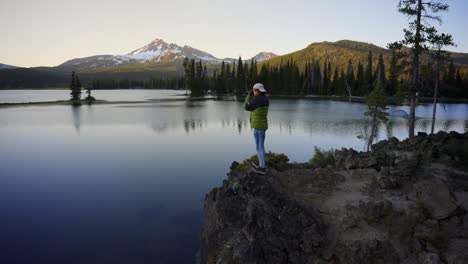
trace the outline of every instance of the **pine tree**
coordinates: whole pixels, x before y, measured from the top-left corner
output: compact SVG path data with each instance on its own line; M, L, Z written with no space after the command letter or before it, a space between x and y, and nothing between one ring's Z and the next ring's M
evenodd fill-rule
M333 78L333 87L332 94L337 95L335 94L339 94L339 81L340 83L339 74L339 70L338 66L336 66L334 71Z
M81 83L78 78L77 73L76 75L74 71L72 71L70 86L71 94L70 92L71 98L72 103L73 101L73 105L80 105L81 95Z
M201 61L197 62L193 59L184 58L183 64L185 75L186 89L191 90L191 96L198 96L203 95L203 87L205 75Z
M371 130L367 145L367 151L370 151L373 142L377 135L378 128L380 124L388 121L387 103L383 84L381 81L377 81L375 87L369 95L367 99L367 103L368 109L365 113L365 116L368 116L370 118Z
M218 75L219 81L217 87L218 94L223 94L227 93L226 88L226 66L224 61L222 61L221 68L219 76Z
M397 89L398 83L398 78L400 74L400 71L401 67L399 67L399 61L398 63L399 57L396 49L392 49L392 54L390 62L388 87L387 89L388 95L395 95Z
M272 86L268 85L270 84L270 70L268 65L264 63L261 67L258 78L259 82L263 83L265 86L269 88L269 93L272 93Z
M364 93L367 94L371 91L372 91L373 81L374 83L373 68L373 58L372 53L373 52L369 51L367 65L366 64L365 74L365 78L366 84Z
M87 95L86 100L87 100L89 104L93 102L94 100L95 102L95 98L91 95L92 86L93 86L92 84L88 84L86 88L86 91ZM94 83L94 80L91 82Z
M353 85L354 87L355 79L353 65L352 61L350 59L348 62L348 66L345 81L345 83L349 97L350 95L351 97L354 91L352 91Z
M349 94L347 90L347 82L346 78L347 78L343 68L342 68L340 73L339 82L339 90L338 88L339 95L348 95L349 97Z
M244 91L246 90L245 83L245 78L243 66L242 58L239 56L237 68L237 73L236 84L237 82L236 94L237 96L241 96Z
M244 81L245 88L244 88L246 92L248 88L254 86L252 85L254 84L250 85L251 81L250 71L249 67L249 63L245 62L243 65L244 74L245 82Z
M327 95L330 94L329 87L329 75L330 73L328 71L327 64L328 63L324 62L322 72L323 73L322 80L322 86L323 94Z
M383 54L381 53L380 52L379 57L378 64L376 72L376 74L374 75L377 81L381 81L384 88L386 84L386 83L385 65L384 64Z
M227 93L231 93L233 92L232 85L232 75L230 67L231 67L229 62L228 64L227 62L226 67L226 71L225 76L224 83Z
M254 85L254 84L258 82L257 64L255 60L254 62L253 58L251 61L250 72L250 80L251 80L249 85L247 86L250 87Z
M426 50L427 34L431 29L429 22L429 20L435 20L441 23L441 18L436 15L438 12L447 10L449 6L441 0L427 0L423 2L422 0L400 0L398 6L398 11L413 20L409 23L409 28L404 30L405 35L403 40L394 44L410 46L413 55L411 77L408 84L405 85L410 101L409 126L409 136L411 139L414 135L415 125L415 118L416 98L419 86L419 58L422 52Z
M435 133L434 132L435 122L437 103L437 99L439 86L440 72L441 67L449 57L449 53L443 50L445 46L451 46L455 45L455 44L451 35L442 33L443 34L438 34L437 30L433 29L428 31L428 41L432 46L433 51L432 56L433 60L436 64L435 77L435 81L433 97L433 111L431 129L431 134Z
M455 81L456 69L454 65L453 60L451 60L446 74L446 82L450 85L452 85L454 82Z
M462 69L458 68L456 73L455 82L456 86L458 87L462 87L463 83L463 79L461 70Z
M355 87L357 92L356 93L361 96L366 95L365 92L364 87L366 86L364 74L364 69L363 65L359 60L358 67L356 81L356 83Z

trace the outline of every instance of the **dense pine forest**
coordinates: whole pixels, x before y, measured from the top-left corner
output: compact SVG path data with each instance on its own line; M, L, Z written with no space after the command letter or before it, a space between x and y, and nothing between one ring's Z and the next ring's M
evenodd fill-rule
M251 88L254 83L263 82L271 95L281 95L300 96L311 95L368 96L377 82L381 81L387 96L397 96L409 75L409 62L398 55L396 50L391 56L389 65L384 62L383 54L374 54L370 51L365 62L349 60L347 65L343 66L327 61L312 60L304 64L300 65L291 58L278 64L271 64L267 61L259 65L254 61L244 62L241 57L236 63L223 63L209 75L202 61L184 60L185 82L187 89L191 90L193 95L201 95L209 92L217 94L229 94L242 95ZM448 98L468 98L468 74L451 61L443 66L442 70L439 95ZM429 97L433 96L435 69L434 63L429 61L421 65L420 88L420 97Z
M179 89L183 88L184 78L181 76L160 76L162 77L148 75L143 77L139 76L135 76L128 74L114 74L110 76L91 75L86 73L79 72L82 82L83 88L100 89ZM70 83L70 76L71 72L63 72L41 71L25 68L20 68L16 69L0 70L0 89L39 89L62 88L68 88Z

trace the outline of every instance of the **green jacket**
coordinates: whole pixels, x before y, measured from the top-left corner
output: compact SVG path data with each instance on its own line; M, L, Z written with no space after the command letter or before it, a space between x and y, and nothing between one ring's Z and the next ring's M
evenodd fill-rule
M250 116L250 122L251 128L266 130L268 129L268 122L267 117L269 106L269 100L265 95L253 96L253 99L250 93L246 98L243 106L246 111L251 111Z

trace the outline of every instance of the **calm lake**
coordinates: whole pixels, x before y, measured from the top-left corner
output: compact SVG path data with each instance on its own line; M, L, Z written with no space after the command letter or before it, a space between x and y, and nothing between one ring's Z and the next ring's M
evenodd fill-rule
M203 202L205 194L223 182L232 160L240 161L256 153L253 137L249 124L249 115L238 101L151 101L151 99L184 98L182 91L126 90L93 91L94 98L112 101L148 100L148 103L81 106L36 106L0 108L0 263L7 263L194 263L198 245L198 236L203 218ZM348 147L363 151L365 143L356 136L366 133L365 105L357 103L314 100L271 99L266 145L267 150L287 154L292 161L305 162L314 155L314 145L324 149ZM439 105L436 130L468 132L468 104ZM17 91L0 91L0 103L61 100L69 99L69 91L63 90ZM407 124L403 118L393 117L387 126L380 126L379 139L385 139L392 135L403 140L407 135ZM417 109L417 131L430 132L432 105L419 105ZM391 107L390 111L407 110L407 107Z

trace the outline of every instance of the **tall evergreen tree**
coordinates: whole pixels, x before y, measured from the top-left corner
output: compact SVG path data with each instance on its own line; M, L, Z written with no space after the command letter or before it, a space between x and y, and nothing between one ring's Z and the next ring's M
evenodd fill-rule
M390 62L389 73L388 87L387 89L388 95L395 95L398 84L398 78L400 74L401 67L399 67L399 57L396 49L392 49L392 54Z
M452 37L450 34L443 34L445 33L439 34L435 29L431 29L433 30L428 31L428 41L432 46L432 58L436 65L435 76L435 81L433 97L433 109L431 129L431 134L435 133L434 132L435 122L437 103L437 99L439 86L440 72L441 67L449 57L449 53L445 51L443 47L456 45L455 44Z
M265 64L262 64L259 74L258 80L262 83L267 87L269 88L269 92L271 93L272 91L272 87L268 84L270 84L270 70L268 65L264 63Z
M88 85L86 87L86 91L87 95L86 100L88 101L88 105L89 104L95 101L95 99L91 94L92 86L93 85L88 83Z
M351 97L354 92L352 89L354 87L355 79L354 73L353 64L351 60L348 61L348 66L346 75L345 82L349 97L350 95Z
M73 105L78 105L80 104L81 96L81 83L77 75L73 70L72 73L70 85L71 94L70 92L71 98L70 100L73 102Z
M323 73L322 80L322 86L323 94L326 95L330 94L329 88L329 84L330 80L329 75L327 64L328 63L324 62L322 70L322 75Z
M250 72L251 74L249 67L249 63L245 62L244 62L243 66L244 74L244 80L245 78L244 86L245 86L244 90L247 91L249 87L252 87L253 85L254 84L250 85L251 83L251 79Z
M219 77L218 75L219 81L217 87L218 94L223 94L227 93L226 87L225 82L226 84L226 66L224 61L222 61L220 72Z
M185 58L183 62L184 71L185 73L186 89L191 90L191 96L199 96L203 95L203 91L204 77L205 79L203 68L201 61L197 62L196 63L194 59L191 59Z
M231 93L233 92L232 79L231 67L230 63L227 63L226 66L226 71L224 81L224 83L227 93Z
M333 78L333 87L332 94L336 95L340 92L337 92L340 90L339 85L340 87L339 81L340 83L339 72L339 68L340 67L336 66L334 71Z
M415 113L417 92L419 87L419 58L422 52L426 49L427 37L427 33L431 28L428 20L435 20L441 23L441 18L437 14L438 12L447 10L449 6L442 1L444 0L427 0L423 2L422 0L400 0L398 6L398 11L413 20L409 24L409 28L404 30L405 35L403 40L399 43L411 47L413 57L412 64L412 68L410 82L406 85L407 89L407 93L410 99L409 128L409 136L410 138L414 136L415 124Z
M375 75L376 81L381 81L383 86L384 87L385 87L386 81L385 65L384 63L383 54L381 53L380 52L379 57L378 64Z
M373 71L373 56L371 51L369 51L367 63L365 71L366 88L364 92L366 94L373 90L372 89L374 80Z
M367 145L367 151L370 151L373 142L377 135L378 128L381 123L385 123L388 119L387 105L385 93L383 84L381 81L377 81L375 87L369 95L367 99L367 103L368 109L364 114L370 118L371 130Z
M239 55L237 67L237 71L236 84L237 82L236 94L237 96L241 96L244 91L246 90L245 83L245 73L243 67L243 62L241 57Z
M346 95L350 96L348 89L347 79L347 75L345 73L343 68L342 68L340 73L339 82L338 91L339 95Z
M451 60L449 65L447 71L446 75L445 80L449 85L452 85L454 83L456 74L456 70L455 66L453 62L453 60Z
M363 65L359 60L358 67L356 81L355 90L357 91L357 95L364 96L362 95L366 95L365 92L365 90L363 90L366 85L364 74L364 69Z
M250 72L250 79L251 81L249 85L247 86L249 87L254 86L252 85L258 82L258 81L257 62L252 59L251 61Z

